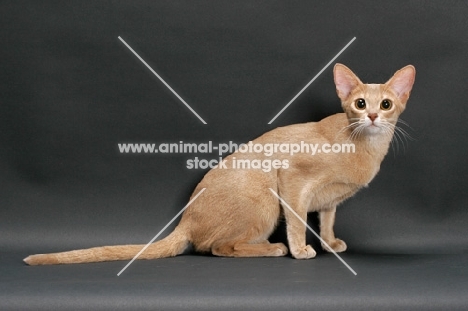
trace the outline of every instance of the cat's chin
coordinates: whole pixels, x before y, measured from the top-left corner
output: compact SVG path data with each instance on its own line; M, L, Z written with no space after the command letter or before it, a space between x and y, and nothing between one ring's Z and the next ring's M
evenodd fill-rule
M384 131L382 127L375 125L371 124L373 125L366 126L365 130L367 135L377 135L383 133Z

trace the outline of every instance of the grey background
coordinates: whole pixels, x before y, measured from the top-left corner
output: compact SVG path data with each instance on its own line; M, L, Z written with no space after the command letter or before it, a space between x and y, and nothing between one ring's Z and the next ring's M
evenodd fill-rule
M468 302L462 293L466 290L468 237L466 203L466 141L467 21L468 5L462 1L443 2L431 1L97 1L5 1L0 4L1 71L0 140L0 241L1 309L158 309L247 308L251 309L318 308L327 309L375 307L393 309L463 308ZM356 40L337 60L353 69L364 82L383 83L400 67L413 63L417 70L416 83L403 118L409 126L401 125L413 138L394 147L382 164L382 170L369 187L342 205L337 214L336 233L348 243L349 251L342 256L359 272L355 278L332 255L320 254L316 260L299 262L292 259L229 259L190 255L149 262L136 262L123 277L115 277L125 262L53 267L27 267L20 261L28 254L111 244L146 243L186 204L191 192L206 171L186 169L185 162L196 155L121 155L116 144L127 142L246 142L277 126L318 120L341 110L333 82L331 66L271 125L267 124L302 87L354 36ZM121 37L209 123L204 126L117 38ZM284 229L282 225L271 239L284 240ZM315 225L315 215L310 214L310 223ZM311 234L307 240L317 245ZM216 155L197 155L212 159Z

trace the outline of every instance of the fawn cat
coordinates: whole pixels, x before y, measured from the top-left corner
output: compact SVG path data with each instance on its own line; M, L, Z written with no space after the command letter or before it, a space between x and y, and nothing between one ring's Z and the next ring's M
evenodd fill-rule
M332 115L320 121L281 127L268 132L254 140L250 144L277 146L288 145L312 144L329 147L336 144L353 144L353 152L325 152L328 148L313 155L309 152L291 153L278 151L272 154L236 151L224 159L223 167L214 168L209 171L195 189L192 198L204 190L185 211L178 226L165 238L152 244L140 255L138 259L152 259L180 255L191 243L198 252L209 252L219 256L242 257L283 256L288 253L288 248L282 243L269 243L268 239L275 228L281 216L285 218L289 251L295 259L315 258L316 252L310 245L306 245L306 226L297 216L305 220L308 212L318 211L320 221L320 234L323 248L327 244L336 252L344 252L347 247L345 242L335 237L333 229L337 205L354 194L361 188L367 186L377 173L395 132L399 115L403 112L415 79L415 68L409 65L397 71L386 84L365 84L348 68L341 64L336 64L333 71L337 93L341 101L344 112ZM132 259L145 245L120 245L99 247L58 253L32 255L24 259L27 264L34 265L80 263ZM273 168L267 171L261 167L234 167L240 160L262 163L266 160L273 161ZM281 204L271 190L275 191L294 211L297 215Z

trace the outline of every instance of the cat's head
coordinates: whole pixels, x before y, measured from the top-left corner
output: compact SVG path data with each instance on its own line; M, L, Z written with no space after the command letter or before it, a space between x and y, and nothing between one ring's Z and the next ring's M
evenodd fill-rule
M338 95L341 100L343 109L347 115L350 122L356 129L359 133L368 134L372 134L387 133L394 128L399 116L404 110L412 88L415 78L415 69L411 64L397 71L390 80L383 84L364 84L360 80L350 69L341 64L336 64L334 68L334 77L336 88Z

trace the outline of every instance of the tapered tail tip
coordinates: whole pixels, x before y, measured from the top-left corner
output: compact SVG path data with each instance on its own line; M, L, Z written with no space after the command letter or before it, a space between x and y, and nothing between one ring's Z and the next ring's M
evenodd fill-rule
M23 260L26 264L31 266L36 265L44 265L59 264L58 260L54 257L46 254L39 254L35 255L31 255L23 259Z
M34 256L29 256L23 259L24 263L26 263L28 265L34 265L33 261L34 263L34 261L32 257Z

